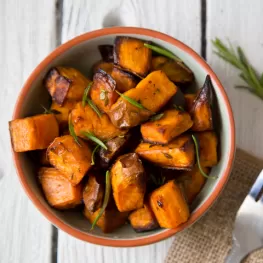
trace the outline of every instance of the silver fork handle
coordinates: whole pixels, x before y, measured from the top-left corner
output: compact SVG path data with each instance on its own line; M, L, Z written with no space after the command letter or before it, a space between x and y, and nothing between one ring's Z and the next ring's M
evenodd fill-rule
M243 250L242 250L238 242L234 239L233 238L233 243L232 248L225 261L225 263L240 263L242 260L247 254L248 253Z

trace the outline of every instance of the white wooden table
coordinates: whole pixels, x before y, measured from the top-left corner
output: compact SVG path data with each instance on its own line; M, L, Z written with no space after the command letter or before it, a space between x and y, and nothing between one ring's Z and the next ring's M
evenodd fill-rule
M230 39L235 44L241 45L257 69L263 71L263 0L248 1L244 0L223 0L219 1L207 0L95 0L41 0L0 0L0 117L1 122L0 136L0 263L72 263L77 262L118 263L163 262L173 238L156 244L139 248L106 248L85 243L75 239L62 232L55 229L36 209L27 198L18 181L11 158L8 128L8 122L11 118L13 109L17 95L24 81L33 69L55 46L68 40L81 33L107 26L140 26L162 31L186 43L205 58L218 75L226 89L234 110L237 133L237 145L253 154L263 158L263 102L244 91L234 89L234 85L242 83L238 77L237 71L216 57L212 51L211 39L218 37L222 39Z

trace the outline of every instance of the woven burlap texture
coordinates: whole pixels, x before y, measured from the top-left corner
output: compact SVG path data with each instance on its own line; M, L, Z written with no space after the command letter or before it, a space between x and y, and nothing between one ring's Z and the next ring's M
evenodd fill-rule
M234 166L229 180L223 192L219 198L209 211L197 222L193 226L177 235L176 236L166 258L165 263L223 263L231 247L232 241L232 231L236 213L250 189L263 167L263 162L252 156L240 150L237 150ZM263 249L251 253L246 259L241 262L250 263L263 263Z

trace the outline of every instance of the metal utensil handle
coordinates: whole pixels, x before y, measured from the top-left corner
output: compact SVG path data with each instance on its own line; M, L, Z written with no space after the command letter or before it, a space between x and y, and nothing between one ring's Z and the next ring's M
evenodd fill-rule
M233 238L233 244L231 250L228 255L225 261L225 263L240 263L243 258L248 254L242 250L239 244L235 238Z

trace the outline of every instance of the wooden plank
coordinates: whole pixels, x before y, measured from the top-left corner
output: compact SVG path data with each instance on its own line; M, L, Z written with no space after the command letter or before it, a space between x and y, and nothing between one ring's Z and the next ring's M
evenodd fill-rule
M68 0L64 0L63 5L63 14L62 43L75 36L88 31L104 27L115 26L134 26L150 28L166 33L173 36L186 43L199 53L200 49L201 36L200 13L200 1L190 0L192 1L168 0L164 1L152 0L146 0L142 1L138 0L118 0L114 1L110 0L102 0L98 1L86 0L78 1ZM126 262L130 263L147 262L163 262L163 261L172 242L172 238L156 244L138 248L107 248L84 243L69 236L59 230L58 263L76 262L80 263L93 262L101 263L105 262L110 263L121 263Z
M263 157L263 138L262 134L263 126L263 120L262 116L263 108L263 104L261 100L250 94L246 90L234 89L235 85L244 84L238 76L238 71L217 57L212 51L211 39L218 37L226 42L228 38L235 45L240 45L244 50L251 62L259 72L263 72L263 22L262 18L263 2L260 0L256 0L249 4L244 0L235 0L233 1L223 0L221 1L207 1L207 59L210 64L218 75L228 93L234 112L236 126L237 142L237 146L242 148L260 157Z
M23 83L36 65L54 48L55 38L55 0L38 1L30 0L25 1L11 0L0 0L0 7L0 74L1 83L0 96L0 117L1 121L0 138L1 151L0 152L0 198L1 202L0 223L0 263L49 263L51 260L51 226L45 218L39 213L26 196L20 185L16 175L11 155L10 142L8 128L8 121L11 120L15 101Z

